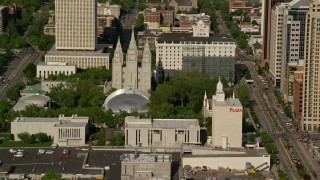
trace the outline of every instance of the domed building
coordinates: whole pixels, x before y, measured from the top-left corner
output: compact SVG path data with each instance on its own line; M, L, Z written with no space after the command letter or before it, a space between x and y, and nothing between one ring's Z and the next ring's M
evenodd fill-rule
M150 94L148 92L151 88L151 54L148 42L146 42L144 49L143 54L141 59L138 58L138 51L134 35L134 30L132 30L132 34L129 46L125 58L122 49L120 39L118 40L116 48L114 53L114 57L112 63L112 87L118 89L107 97L103 106L107 109L111 109L114 113L118 113L121 111L125 111L130 112L134 111L141 112L147 112Z

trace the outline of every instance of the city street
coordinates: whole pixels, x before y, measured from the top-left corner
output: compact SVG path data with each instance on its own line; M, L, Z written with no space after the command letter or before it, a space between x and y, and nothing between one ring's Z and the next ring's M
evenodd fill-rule
M281 162L280 163L284 171L290 174L290 178L291 177L295 179L300 177L299 176L292 160L292 155L297 155L297 157L305 167L307 173L311 176L316 172L318 177L320 174L319 167L304 147L301 139L300 134L293 129L288 127L286 123L291 123L291 120L289 119L283 114L282 109L276 102L273 92L275 90L271 86L266 90L267 83L262 81L255 69L253 62L249 61L244 62L250 71L252 78L255 82L255 84L249 86L256 86L250 88L251 94L252 99L256 102L255 108L254 108L260 120L260 122L264 130L272 137L278 148L280 155ZM292 146L293 152L289 152L284 146L283 138L286 138L288 143ZM316 176L311 178L316 179Z
M6 78L6 82L1 82L0 85L0 99L1 99L5 98L5 94L7 87L14 86L18 81L22 80L23 76L23 70L28 64L32 62L36 64L37 63L41 60L41 54L40 52L30 51L22 51L17 53L15 57L11 60L9 62L4 68L3 72L1 76L3 76Z

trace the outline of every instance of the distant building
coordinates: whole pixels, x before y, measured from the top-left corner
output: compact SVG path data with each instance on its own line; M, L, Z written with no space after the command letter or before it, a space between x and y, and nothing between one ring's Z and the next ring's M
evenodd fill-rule
M200 145L200 128L199 123L197 119L153 119L151 118L141 119L138 117L129 116L125 118L125 146L128 147L174 147L179 148L183 144L187 144Z
M220 80L217 86L215 95L212 96L212 99L208 99L206 93L205 93L203 105L203 113L204 117L212 117L212 140L211 145L217 147L222 147L223 149L230 148L242 148L242 114L243 108L239 100L234 97L232 98L225 99L225 94L223 90L223 86Z
M55 16L54 11L49 11L48 24L47 23L44 27L44 34L47 35L55 35Z
M242 32L249 33L254 32L258 32L260 31L259 26L255 25L253 25L249 22L240 22L240 24L238 24L239 27Z
M121 162L121 180L148 180L152 179L171 180L171 173L172 165L171 167L172 159L172 155L168 154L136 154L138 155L132 154L124 154L120 156Z
M158 27L161 23L161 15L159 11L158 12L156 8L151 8L153 9L146 9L144 12L144 22L147 23L157 23L158 25Z
M0 6L0 33L1 35L4 31L5 33L5 28L7 27L8 21L8 8L5 6Z
M292 109L293 115L296 119L301 120L302 114L303 93L303 77L304 71L300 69L300 70L295 71L293 75L293 96Z
M183 11L189 11L193 9L193 8L196 9L198 8L197 4L197 0L171 0L169 4L169 6L173 7L175 10L176 13L178 10Z
M107 3L98 3L97 10L97 33L100 37L101 36L105 35L106 31L105 30L106 28L115 27L117 26L119 20L120 14L120 10L121 6L119 5L111 5Z
M162 24L164 24L170 26L174 25L175 23L175 11L173 10L162 10L161 13L162 20Z
M105 67L107 70L109 67L109 53L104 53L104 49L107 45L101 45L97 46L97 4L96 0L85 0L73 1L55 0L55 33L56 43L54 47L49 51L45 57L45 62L63 62L75 64L79 68L84 69L92 67Z
M130 42L129 47L126 54L126 60L124 63L124 54L122 50L120 39L119 39L115 50L114 55L112 66L112 87L118 89L138 89L142 90L147 91L151 89L151 54L148 43L146 43L144 49L141 61L141 67L138 66L139 59L138 58L138 51L134 35L134 30L132 30L132 34Z
M138 44L138 48L139 50L143 50L146 43L148 43L145 41L148 41L149 46L150 50L150 51L154 51L156 50L155 45L156 38L159 37L157 36L163 33L160 31L159 31L156 33L151 30L148 29L144 31L139 31L137 35Z
M160 81L160 79L165 79L167 75L170 71L182 70L184 65L184 59L187 59L188 61L185 67L200 66L204 64L195 61L199 59L204 59L206 60L224 57L234 58L235 54L236 44L230 37L223 35L217 35L209 36L208 27L202 21L198 21L197 26L193 26L193 33L164 33L158 36L156 40L156 54L157 76L157 80ZM194 65L189 61L194 57Z
M47 63L41 62L37 64L37 76L35 77L40 78L46 79L50 76L48 75L52 75L56 76L60 74L63 74L67 76L71 75L76 73L76 65L74 64L58 62L49 62Z
M20 133L26 132L30 134L34 134L42 132L52 137L54 143L58 144L60 146L81 146L85 145L87 137L89 132L89 128L88 124L89 118L75 115L73 115L70 117L65 117L64 115L60 115L58 118L36 117L18 117L11 122L11 133L14 134L15 141L20 140L18 136L19 132Z
M229 3L229 9L231 9L237 7L246 7L246 1L240 1L234 0L230 0Z
M179 27L193 27L191 26L195 25L200 21L204 22L203 23L209 27L211 27L211 25L210 16L205 14L206 13L200 13L198 14L177 14L176 17L179 21Z

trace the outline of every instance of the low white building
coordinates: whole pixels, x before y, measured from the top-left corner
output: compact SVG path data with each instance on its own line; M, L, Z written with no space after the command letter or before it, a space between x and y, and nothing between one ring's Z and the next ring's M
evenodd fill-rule
M189 164L193 168L198 166L199 167L207 166L208 169L223 170L227 169L232 170L243 171L247 170L249 164L249 169L253 168L257 168L257 171L269 171L271 166L270 160L270 156L264 148L252 149L233 150L217 149L212 150L212 148L206 150L202 149L194 149L191 153L183 154L182 159L182 167Z
M197 119L155 119L149 118L145 119L141 119L138 117L129 116L125 118L125 147L130 147L181 147L182 144L191 144L200 145L200 127Z
M50 107L51 99L50 97L38 94L33 94L35 95L30 95L22 96L14 106L13 109L14 111L18 111L25 110L28 106L35 105L38 107L47 108L49 108Z
M58 118L36 117L18 117L13 121L11 123L11 133L14 134L15 141L19 140L18 134L21 133L26 132L30 134L34 134L42 132L45 133L53 138L53 142L61 146L81 146L85 145L86 139L89 130L88 125L89 117L85 117L81 116L73 115L70 117L65 117L64 115L60 115Z
M56 76L60 74L63 74L67 76L71 75L76 73L76 68L77 68L75 64L68 63L64 62L51 62L43 63L45 62L41 62L37 64L37 78L41 78L46 79L50 76L48 75L54 75Z
M121 180L148 180L152 179L171 180L171 170L172 156L169 154L136 154L138 155L132 154L123 154L121 157L122 160L121 165Z

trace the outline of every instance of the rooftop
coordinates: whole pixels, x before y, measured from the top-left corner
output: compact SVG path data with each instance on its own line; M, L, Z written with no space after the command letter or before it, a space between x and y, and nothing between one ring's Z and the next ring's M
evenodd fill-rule
M240 101L239 100L239 99L228 98L224 101L219 101L213 100L213 104L216 106L229 106L227 107L231 106L238 107L242 107L242 105Z
M56 46L55 45L47 52L46 56L108 56L109 58L109 53L104 53L104 49L108 47L110 45L104 44L97 44L96 46L96 50L94 51L80 51L62 50L56 50Z
M230 36L226 35L216 34L209 37L193 37L193 33L164 33L160 35L159 35L157 40L159 43L163 43L165 41L182 41L187 42L185 41L210 42L234 42L234 41Z
M128 128L132 128L136 127L143 128L169 128L167 129L180 128L199 127L200 127L197 119L153 119L149 118L141 119L138 117L131 116L127 116L125 119L125 126Z
M23 89L21 93L37 93L41 94L45 92L43 91L41 85L39 84L35 84L37 85L27 86Z
M54 66L76 66L76 64L64 62L40 62L36 65Z
M128 154L124 153L123 155L122 153L122 161L125 162L136 162L143 163L160 162L158 163L167 162L172 162L172 158L171 155L167 154L137 154L137 156L134 154Z
M51 100L50 97L41 95L32 95L30 96L24 96L20 98L13 108L16 111L20 110L24 110L27 106L34 105L38 106L39 107L43 107Z

